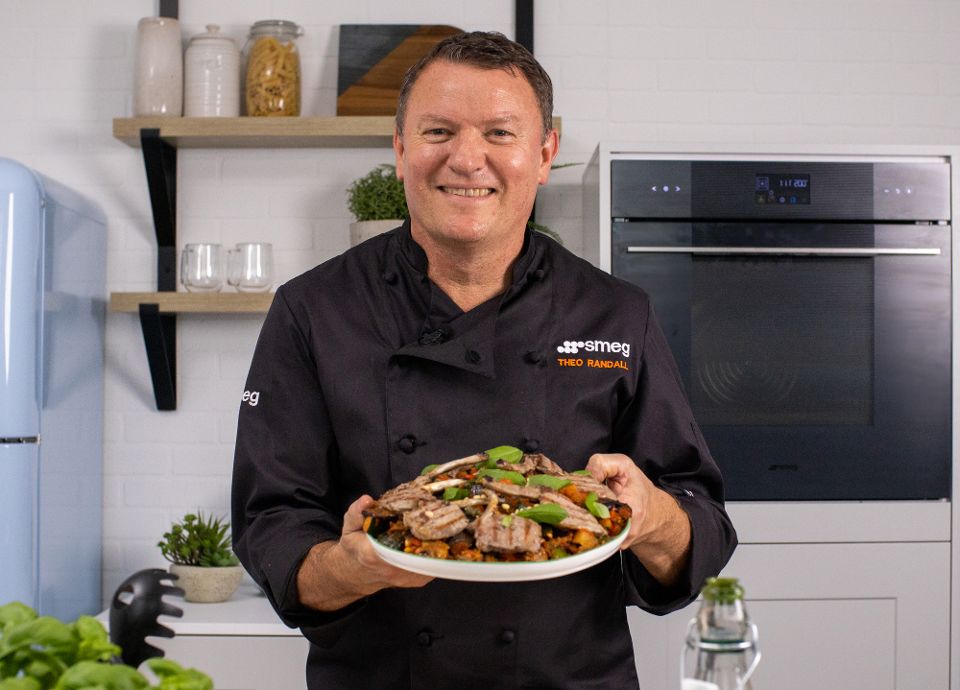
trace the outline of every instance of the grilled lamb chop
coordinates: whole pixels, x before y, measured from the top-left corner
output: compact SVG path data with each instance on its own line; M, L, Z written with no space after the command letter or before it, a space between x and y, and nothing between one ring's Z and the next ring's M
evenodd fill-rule
M473 455L458 459L441 464L429 471L425 476L428 480L450 471L451 469L455 469L463 466L472 465L484 461L488 457L483 453Z
M535 458L535 468L542 473L554 475L566 475L567 473L558 465L544 455L539 453L531 455L531 457Z
M616 500L616 494L607 486L595 480L592 476L575 474L569 474L564 477L568 479L583 493L595 492L599 498L605 499Z
M460 508L456 506L437 499L422 503L419 507L404 513L403 520L405 525L413 535L422 540L437 540L449 538L461 532L468 525L468 519Z
M590 512L571 501L563 495L553 491L545 490L542 495L541 502L557 503L567 512L567 516L558 525L567 529L583 529L599 536L606 536L606 530L599 523Z
M535 499L539 499L543 490L542 486L534 485L521 486L511 482L497 481L485 482L485 486L491 490L502 495Z
M508 524L504 524L504 516L496 508L496 502L491 502L486 510L476 522L474 536L477 547L483 552L497 551L508 553L534 553L540 550L542 539L541 527L537 522L515 515L509 516Z
M433 495L420 486L416 486L411 482L400 485L384 493L378 500L379 505L390 510L400 513L416 508L421 502L434 500Z
M498 468L515 471L521 474L526 475L536 468L536 455L524 454L519 462L513 463L502 460L496 462Z

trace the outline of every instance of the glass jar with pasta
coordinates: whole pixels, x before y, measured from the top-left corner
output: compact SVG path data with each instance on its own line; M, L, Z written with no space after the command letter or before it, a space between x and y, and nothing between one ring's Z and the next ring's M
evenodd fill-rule
M296 116L300 114L301 91L301 75L299 54L295 40L304 32L295 22L280 20L261 20L252 25L243 53L246 65L245 69L244 98L245 114L251 116Z

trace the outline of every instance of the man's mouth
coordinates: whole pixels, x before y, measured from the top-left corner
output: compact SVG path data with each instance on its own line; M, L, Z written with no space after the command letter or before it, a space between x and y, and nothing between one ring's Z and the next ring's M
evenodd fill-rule
M458 196L471 197L482 197L490 195L494 193L493 188L464 188L440 186L440 190L446 193Z

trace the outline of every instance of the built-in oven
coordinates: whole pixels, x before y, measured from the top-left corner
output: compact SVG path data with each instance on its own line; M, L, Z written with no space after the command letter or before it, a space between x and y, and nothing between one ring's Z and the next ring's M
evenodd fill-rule
M696 418L723 473L728 500L948 499L951 486L951 274L950 167L948 159L805 159L710 160L661 158L611 161L609 270L646 289L681 371Z

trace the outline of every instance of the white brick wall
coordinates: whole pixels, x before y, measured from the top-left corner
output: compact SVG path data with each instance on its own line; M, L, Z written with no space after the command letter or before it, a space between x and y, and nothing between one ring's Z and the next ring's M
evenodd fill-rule
M742 144L960 143L960 54L955 27L960 26L960 3L955 0L821 0L793 3L764 0L615 0L604 3L542 0L536 4L535 50L555 81L557 111L565 122L560 162L585 162L599 140ZM0 155L15 158L86 193L101 204L109 216L108 289L149 290L155 285L155 248L141 154L111 138L111 118L131 113L134 38L137 19L155 13L157 0L100 0L94 4L59 0L4 0L0 5L0 104ZM178 338L179 408L175 413L155 412L138 322L132 315L112 314L108 318L104 484L104 600L124 577L139 568L164 566L155 543L171 520L194 507L226 514L237 403L261 319L254 316L180 317ZM193 150L180 153L179 243L208 240L229 244L250 239L273 241L279 279L287 279L348 246L344 187L375 164L393 160L390 150ZM252 21L276 16L303 24L304 114L331 115L335 112L338 23L448 23L467 29L495 29L513 35L513 3L454 0L369 0L365 2L286 0L192 0L180 3L184 40L214 21L240 42ZM573 251L581 251L580 167L555 171L538 204L539 220L558 230Z

